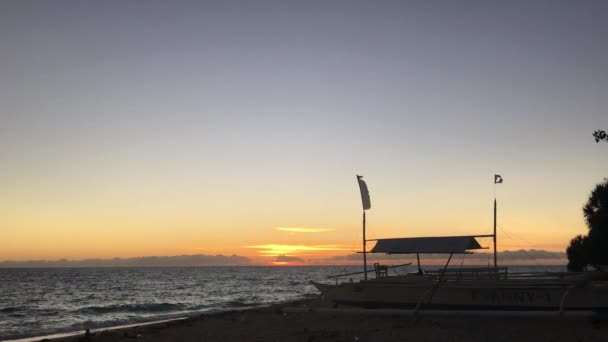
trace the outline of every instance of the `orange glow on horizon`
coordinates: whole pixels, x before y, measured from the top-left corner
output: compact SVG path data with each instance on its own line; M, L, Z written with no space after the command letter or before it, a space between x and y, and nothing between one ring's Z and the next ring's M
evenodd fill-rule
M353 248L348 248L343 245L298 245L276 244L268 244L264 245L260 245L248 246L246 247L252 249L256 249L259 251L257 253L263 256L274 256L290 254L291 255L296 254L300 254L303 252L308 252L312 253L317 252L326 252L347 251L351 251Z
M291 232L298 233L313 233L328 232L333 231L336 229L322 228L313 228L293 227L277 227L276 230L281 231Z
M271 264L275 266L287 266L291 265L291 263L286 261L273 261Z

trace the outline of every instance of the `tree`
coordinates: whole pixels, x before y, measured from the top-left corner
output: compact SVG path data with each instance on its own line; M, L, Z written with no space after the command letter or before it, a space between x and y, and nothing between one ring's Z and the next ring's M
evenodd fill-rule
M569 261L567 267L569 271L579 272L584 271L586 267L590 262L589 258L589 254L587 250L587 236L579 235L571 240L570 244L566 250Z
M608 265L608 181L605 181L597 185L590 195L587 203L583 209L585 220L589 229L589 244L588 249L590 253L590 261L593 266L604 265Z
M568 268L574 271L578 271L582 270L589 265L596 267L603 265L608 265L608 180L596 185L583 209L584 216L589 232L587 236L580 235L571 240L570 244L567 251L569 261Z
M606 131L600 130L598 130L594 132L593 135L595 139L596 143L598 143L601 141L603 141L608 142L608 134Z

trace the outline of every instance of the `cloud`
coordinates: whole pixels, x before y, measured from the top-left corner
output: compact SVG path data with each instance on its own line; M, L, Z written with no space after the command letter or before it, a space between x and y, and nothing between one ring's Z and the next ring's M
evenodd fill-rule
M162 256L154 256L127 258L99 259L69 260L65 259L53 260L7 261L0 261L0 268L23 267L137 267L178 266L242 266L251 264L251 260L247 257L235 255L230 256L197 254L198 255Z
M513 251L504 251L498 252L498 258L499 264L512 263L564 263L568 260L565 252L560 252L533 249L527 250L521 249ZM464 255L459 254L454 256L452 263L459 262L463 257L465 262L477 264L493 262L493 253L475 253ZM352 262L360 263L363 255L351 253L352 254L341 255L320 259L313 260L315 264L321 264L325 263L332 264L339 262L354 263ZM368 254L367 261L389 262L397 260L409 260L416 261L415 254L395 254L391 255L381 254ZM438 263L443 263L448 259L448 254L421 254L421 263L427 262L435 264Z
M289 232L300 233L316 233L334 231L334 229L324 228L313 228L293 227L277 227L276 230Z
M515 251L508 251L498 252L498 258L504 260L514 260L547 259L567 259L567 256L565 252L557 252L533 249L527 250L520 249ZM476 257L482 254L474 254Z
M275 260L275 262L304 262L304 260L298 257L283 255L278 255Z
M246 246L247 248L258 249L260 254L269 256L280 255L292 254L302 252L331 251L347 251L352 250L341 245L298 245L276 244L265 244L267 245L262 245Z
M397 255L375 254L367 253L367 261L381 260L400 259L408 258L410 256L401 255ZM356 253L351 254L336 256L329 258L331 260L335 260L340 261L338 260L351 261L359 261L363 258L362 254Z

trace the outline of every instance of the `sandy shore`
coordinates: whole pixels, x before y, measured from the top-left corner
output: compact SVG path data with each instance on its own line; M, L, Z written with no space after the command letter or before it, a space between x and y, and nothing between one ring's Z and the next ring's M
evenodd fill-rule
M53 340L53 342L92 341L219 341L223 342L242 341L300 341L304 342L337 341L444 341L448 342L469 341L528 341L532 342L547 341L608 341L608 321L587 318L493 317L484 316L474 317L421 315L415 319L411 316L305 312L287 313L286 308L308 308L328 307L327 304L314 300L308 300L263 308L230 312L194 317L188 319L108 331L95 332L88 336L82 335Z

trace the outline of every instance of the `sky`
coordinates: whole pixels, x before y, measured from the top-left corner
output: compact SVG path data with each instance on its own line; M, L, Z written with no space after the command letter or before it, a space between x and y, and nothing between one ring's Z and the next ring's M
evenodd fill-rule
M608 4L604 1L237 1L8 1L0 3L0 260L71 259L187 255L239 255L260 264L328 260L361 250L361 201L355 175L362 174L370 190L372 207L367 213L367 238L491 234L493 198L498 200L499 250L531 249L562 252L572 237L586 232L581 209L594 185L608 175L608 144L596 144L591 134L598 129L608 129ZM501 174L505 183L493 185L494 174Z

